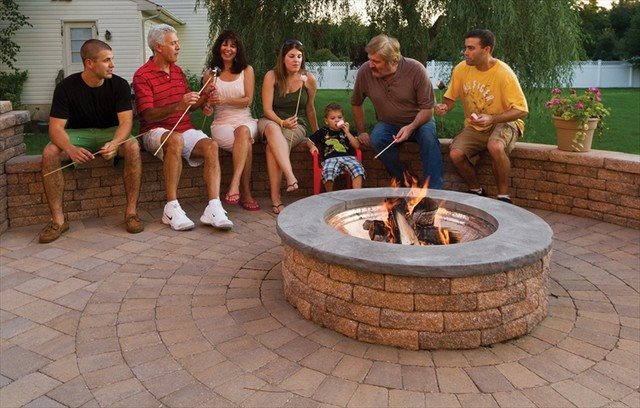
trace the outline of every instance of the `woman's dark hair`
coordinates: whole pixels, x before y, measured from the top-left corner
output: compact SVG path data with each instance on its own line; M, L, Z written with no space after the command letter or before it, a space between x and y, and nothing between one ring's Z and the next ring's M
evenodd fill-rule
M245 48L237 32L233 30L225 30L217 37L211 49L211 59L210 68L218 67L222 69L224 68L224 63L221 56L220 51L222 44L226 41L231 41L236 44L237 53L232 62L231 73L238 74L244 70L248 65L248 61Z

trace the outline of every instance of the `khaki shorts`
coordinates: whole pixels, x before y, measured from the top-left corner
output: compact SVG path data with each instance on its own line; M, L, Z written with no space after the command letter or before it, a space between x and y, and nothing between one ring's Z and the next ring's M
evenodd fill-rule
M291 150L292 149L299 144L307 139L305 126L299 124L294 130L281 128L282 133L287 142L291 146ZM280 128L279 124L273 121L266 118L261 118L258 122L258 134L264 137L264 132L266 128L269 124L273 124L277 127Z
M505 123L500 123L496 125L490 130L483 132L478 131L471 127L467 126L454 138L449 149L457 149L462 151L470 162L474 165L478 162L481 153L487 150L487 145L490 139L500 140L503 144L507 155L513 150L517 141L519 135L519 131L515 122L509 122Z
M191 157L192 152L198 142L204 139L211 139L200 130L190 129L183 132L175 132L169 137L177 137L176 134L181 134L184 142L183 149L181 153L182 158L187 161L191 167L196 167L202 165L204 162L204 158L200 157ZM164 134L170 132L170 130L159 127L150 130L142 136L144 148L149 153L154 154L161 144L161 139ZM163 161L164 150L160 149L156 157Z

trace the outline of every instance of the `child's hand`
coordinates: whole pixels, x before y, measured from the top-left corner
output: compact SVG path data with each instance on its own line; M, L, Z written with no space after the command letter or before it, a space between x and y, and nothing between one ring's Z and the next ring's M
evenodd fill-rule
M350 129L349 122L344 121L341 127L345 132L346 133L350 133Z

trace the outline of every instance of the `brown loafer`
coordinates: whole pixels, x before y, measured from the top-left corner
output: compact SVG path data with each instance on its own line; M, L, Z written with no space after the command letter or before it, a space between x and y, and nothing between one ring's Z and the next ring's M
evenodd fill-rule
M143 231L144 230L144 226L143 221L139 218L137 214L133 214L131 215L127 215L125 218L126 228L127 232L132 233L138 233Z
M61 234L68 230L70 225L65 220L62 224L58 224L52 221L41 231L39 238L39 243L49 243L59 238Z

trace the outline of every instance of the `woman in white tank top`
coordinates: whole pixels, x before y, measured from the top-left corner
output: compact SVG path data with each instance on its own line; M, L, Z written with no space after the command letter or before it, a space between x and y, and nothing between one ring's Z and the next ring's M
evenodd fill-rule
M210 68L219 67L221 72L215 83L215 89L210 100L214 108L214 120L211 126L211 136L223 150L232 152L233 162L233 174L228 190L224 197L224 202L228 204L239 204L248 211L255 211L261 209L250 191L250 180L252 168L252 146L257 134L257 120L252 118L250 109L253 99L255 83L255 76L253 68L248 63L245 48L237 33L232 30L226 30L217 37L212 48L212 56ZM211 74L208 70L203 80L208 81Z

